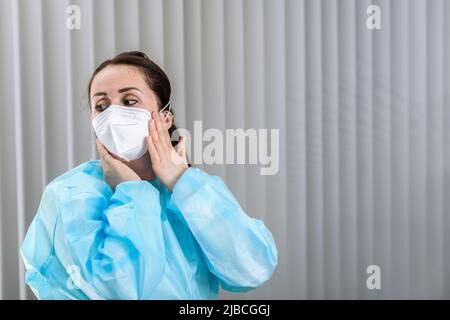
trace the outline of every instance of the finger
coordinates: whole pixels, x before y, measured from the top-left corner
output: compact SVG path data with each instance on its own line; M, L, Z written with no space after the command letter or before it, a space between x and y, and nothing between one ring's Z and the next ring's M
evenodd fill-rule
M96 143L100 158L102 158L100 159L106 163L109 163L109 158L111 157L106 149L101 143L98 139L96 139Z
M153 141L156 141L158 138L158 133L156 127L154 117L152 113L152 117L149 122L149 134L151 138L152 136Z
M167 145L167 142L164 134L163 125L161 119L162 114L160 113L155 113L156 115L155 120L156 130L158 133L159 139L162 141L166 142Z
M159 156L158 151L157 151L152 138L150 137L152 136L148 136L147 139L147 144L152 164L156 164L160 163L160 159Z
M108 161L105 158L105 149L98 139L96 141L97 148L99 155L102 167L104 172L108 171L110 166Z
M172 160L175 160L174 163L179 164L183 164L187 163L186 152L185 141L181 136L176 147L176 151L175 149L172 149L172 156L173 156Z
M156 125L156 121L157 123L156 117L155 117L150 120L150 136L152 139L160 158L160 159L165 158L165 155L166 151L162 143L157 130Z
M170 150L172 149L172 146L169 134L168 135L168 130L165 129L164 123L164 115L163 113L159 113L158 115L157 113L157 118L156 125L159 136L159 138L164 145Z
M152 132L152 123L153 115L152 113L152 117L148 122L148 135L150 138L150 136Z
M169 133L169 131L168 129L167 131L165 126L167 118L169 114L169 112L167 112L167 114L161 113L160 117L161 123L162 133L164 137L164 139L169 147L172 148L172 140Z
M186 148L185 139L182 137L180 137L179 142L177 146L177 153L184 159L186 159Z

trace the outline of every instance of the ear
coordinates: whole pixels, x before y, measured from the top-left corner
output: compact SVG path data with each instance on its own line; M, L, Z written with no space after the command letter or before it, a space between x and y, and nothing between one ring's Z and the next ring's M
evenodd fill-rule
M169 111L167 110L162 112L164 116L164 122L165 130L169 130L172 127L173 123L173 114Z

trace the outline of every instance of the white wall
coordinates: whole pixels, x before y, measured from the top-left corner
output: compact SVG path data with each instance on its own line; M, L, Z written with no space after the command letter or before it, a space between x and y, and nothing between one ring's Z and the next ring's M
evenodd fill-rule
M442 0L162 0L0 0L0 176L0 244L0 299L32 298L31 292L24 287L22 263L18 259L18 247L37 208L43 187L59 174L95 156L86 97L87 81L96 65L122 51L143 50L167 71L173 84L173 104L178 126L193 129L193 120L203 120L203 128L280 128L280 172L274 176L261 176L256 165L202 166L209 172L223 177L250 216L263 219L274 235L279 249L279 265L272 279L260 288L248 294L221 294L228 298L450 298L450 180L450 95L450 26L444 21L450 14L450 2ZM369 291L366 287L366 267L372 264L380 265L382 272L382 290ZM382 30L368 31L366 9L370 4L380 5L382 12ZM81 30L67 30L66 9L70 3L81 7Z

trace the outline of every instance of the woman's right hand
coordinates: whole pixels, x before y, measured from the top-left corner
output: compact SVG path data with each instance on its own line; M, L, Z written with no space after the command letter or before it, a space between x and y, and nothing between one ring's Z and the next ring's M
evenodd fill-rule
M101 143L97 138L96 143L100 158L103 170L104 176L105 181L115 190L116 186L125 181L141 180L140 178L134 171L121 161L114 158L111 155Z

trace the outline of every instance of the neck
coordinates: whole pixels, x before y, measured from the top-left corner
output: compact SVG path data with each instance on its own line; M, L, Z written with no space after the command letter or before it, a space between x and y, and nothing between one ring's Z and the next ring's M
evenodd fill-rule
M152 168L149 155L148 152L138 159L134 160L133 160L127 163L127 164L142 180L146 180L148 181L153 180L157 177L156 176Z

